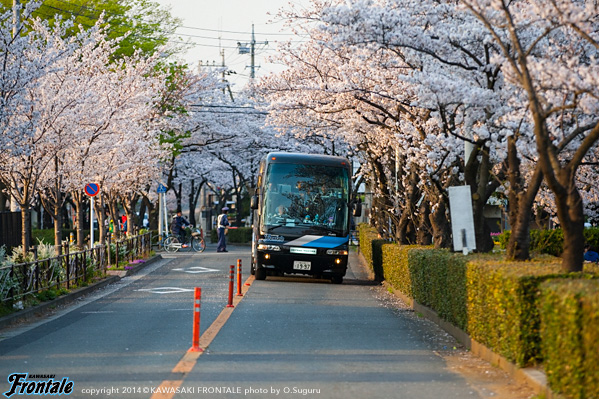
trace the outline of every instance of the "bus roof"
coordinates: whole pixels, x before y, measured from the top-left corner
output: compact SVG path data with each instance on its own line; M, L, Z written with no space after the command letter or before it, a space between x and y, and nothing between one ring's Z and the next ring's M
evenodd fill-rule
M350 164L347 159L339 156L334 156L318 154L295 153L277 152L271 152L265 158L267 163L280 163L303 164L322 165L334 167L339 167L350 168Z

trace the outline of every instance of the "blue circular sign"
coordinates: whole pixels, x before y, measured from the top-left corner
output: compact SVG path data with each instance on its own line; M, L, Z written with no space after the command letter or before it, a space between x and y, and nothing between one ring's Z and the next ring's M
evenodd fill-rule
M99 185L95 183L90 183L85 186L85 192L88 196L92 197L97 195L99 193L100 189Z

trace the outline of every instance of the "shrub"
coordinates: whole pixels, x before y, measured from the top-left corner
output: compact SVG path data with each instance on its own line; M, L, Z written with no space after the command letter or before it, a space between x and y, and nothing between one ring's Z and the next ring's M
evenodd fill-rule
M459 254L454 254L447 250L424 249L423 247L411 249L408 254L409 270L411 276L413 297L418 302L432 308L444 319L465 330L467 326L467 308L466 275L466 263L469 258Z
M552 230L531 230L530 233L531 243L530 245L531 251L538 252L542 254L548 254L554 256L560 256L563 251L563 231L560 229L556 229Z
M543 281L560 275L560 263L558 259L545 257L534 262L519 263L515 262L499 262L491 259L469 262L467 271L468 311L468 331L472 338L486 345L501 355L520 366L524 366L536 363L540 358L540 338L538 334L540 322L537 306L539 286Z
M543 254L548 254L554 256L560 256L563 251L563 231L560 229L556 229L552 230L531 230L530 233L531 240L530 247L530 252L537 252ZM599 250L599 228L586 228L584 231L585 242ZM506 231L499 236L498 240L501 248L506 250L511 232L510 231Z
M252 227L241 227L236 229L228 229L228 239L230 243L251 243L252 239Z
M583 399L599 397L599 374L596 369L599 362L599 281L595 280L555 280L543 284L540 308L541 322L542 351L545 361L544 366L550 387L555 391L563 394L569 398Z
M389 243L387 240L380 239L378 234L375 229L365 224L361 224L358 226L359 234L359 245L364 257L375 275L375 279L379 280L383 280L384 278L382 246Z
M383 264L385 279L395 289L400 291L405 295L409 297L413 297L412 288L412 278L409 270L408 253L410 248L415 248L415 246L406 246L395 244L387 244L382 246L382 250Z

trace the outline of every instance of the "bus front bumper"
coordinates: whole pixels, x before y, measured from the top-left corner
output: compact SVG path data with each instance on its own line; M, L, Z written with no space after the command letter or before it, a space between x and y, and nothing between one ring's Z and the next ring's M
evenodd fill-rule
M337 276L341 277L345 276L347 268L348 260L347 250L328 250L333 254L319 253L314 255L289 253L289 251L270 251L258 250L258 262L260 266L270 272L269 274L302 274L318 276Z

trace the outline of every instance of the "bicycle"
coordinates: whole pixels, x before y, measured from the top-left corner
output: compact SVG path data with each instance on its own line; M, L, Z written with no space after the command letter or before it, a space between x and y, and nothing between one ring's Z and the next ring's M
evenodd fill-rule
M156 251L166 250L165 249L164 244L166 240L169 236L169 234L165 232L161 233L163 234L152 234L151 243L151 247Z
M179 249L186 248L185 244L190 247L196 252L203 252L206 247L205 241L203 236L203 232L201 228L189 227L186 232L183 242L181 244L179 237L173 234L169 235L164 241L163 245L165 250L170 253L177 252Z

